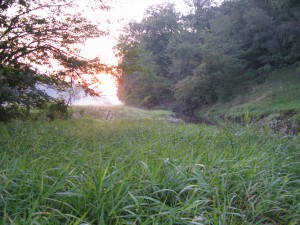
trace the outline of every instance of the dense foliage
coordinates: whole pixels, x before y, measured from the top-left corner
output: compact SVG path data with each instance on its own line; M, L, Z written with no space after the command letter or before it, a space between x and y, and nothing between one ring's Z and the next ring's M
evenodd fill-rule
M82 10L82 6L75 4L83 4L79 1L53 0L48 1L40 0L17 1L17 0L0 1L0 110L1 116L0 120L7 120L12 113L19 112L24 110L28 113L31 108L40 108L44 106L46 102L53 100L43 91L38 88L41 85L49 85L63 87L75 83L79 84L83 87L85 91L93 95L98 94L88 87L91 81L95 81L95 77L87 79L81 75L86 74L95 74L108 68L97 59L89 60L82 57L75 44L84 43L87 38L95 38L105 34L105 32L99 29L98 24L88 20L81 14ZM102 0L90 1L88 6L103 10L107 9Z
M185 1L193 8L188 15L179 15L172 4L154 6L148 9L143 20L139 22L130 22L119 39L118 49L121 57L120 67L124 73L119 79L119 96L124 103L146 107L165 105L184 113L191 114L197 109L218 101L225 101L241 91L251 82L258 83L263 81L262 75L274 69L292 64L300 60L300 2L296 0L251 0L225 1L219 6L214 5L212 0Z

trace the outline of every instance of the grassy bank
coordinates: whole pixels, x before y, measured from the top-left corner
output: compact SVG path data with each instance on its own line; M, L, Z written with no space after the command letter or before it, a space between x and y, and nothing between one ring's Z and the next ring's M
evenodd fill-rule
M225 120L235 121L241 123L253 122L260 126L271 127L271 129L280 134L290 134L297 135L300 131L300 66L295 65L287 68L283 68L264 75L260 75L255 83L250 85L251 87L246 88L244 92L240 93L230 100L226 102L219 102L216 104L200 110L196 114L201 118L205 118L212 121Z
M96 111L83 111L84 117L77 120L45 122L14 122L7 124L0 124L0 224L217 224L285 224L294 225L300 223L300 186L299 138L280 138L248 129L235 128L231 130L201 125L169 124L162 119L165 113L161 112L143 112L149 116L121 117L114 119L106 119L107 109L102 109L102 116L96 116ZM133 115L127 111L124 115Z
M300 111L300 67L289 67L291 68L286 68L275 71L269 74L261 75L264 82L260 84L256 85L252 89L240 94L239 96L233 99L229 102L218 105L216 105L215 110L226 115L231 116L246 115L244 114L249 113L254 116L259 116L272 114L279 113L283 111Z

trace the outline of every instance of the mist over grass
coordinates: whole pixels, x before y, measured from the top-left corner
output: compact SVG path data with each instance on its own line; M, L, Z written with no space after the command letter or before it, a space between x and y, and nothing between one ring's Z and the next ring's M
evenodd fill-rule
M15 122L0 125L0 219L0 224L290 224L300 224L300 195L299 136L291 137L271 136L266 132L237 127L229 128L220 128L203 125L181 124L173 125L165 122L163 112L152 112L153 117L147 116L140 117L132 112L125 111L124 115L136 115L132 117L125 116L107 120L106 115L97 117L95 109L89 116L76 120L61 121ZM150 111L144 114L151 115Z

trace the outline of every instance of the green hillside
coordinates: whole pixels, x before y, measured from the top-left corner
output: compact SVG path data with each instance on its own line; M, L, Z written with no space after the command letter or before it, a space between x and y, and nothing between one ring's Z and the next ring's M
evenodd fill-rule
M260 78L260 84L251 85L251 88L246 89L230 101L216 104L208 108L198 111L197 115L201 117L205 116L212 120L217 119L226 119L235 120L238 122L245 122L247 116L252 122L271 123L280 118L281 122L284 123L288 121L294 125L299 133L300 111L300 67L293 66L291 67L277 70L271 73L266 74Z
M216 104L212 109L214 111L218 113L223 113L229 116L236 116L245 115L247 112L254 116L259 116L271 114L278 113L291 110L300 111L300 67L296 68L294 67L292 68L287 68L278 70L264 76L265 81L261 84L255 85L252 89L248 90L246 89L244 93L242 93L233 99L229 102Z

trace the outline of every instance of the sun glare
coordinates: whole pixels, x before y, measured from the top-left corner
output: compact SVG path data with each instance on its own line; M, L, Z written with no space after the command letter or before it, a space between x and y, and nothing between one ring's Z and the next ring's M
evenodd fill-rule
M110 75L104 74L100 74L99 76L98 74L98 79L102 82L100 83L95 84L94 88L100 91L102 96L109 96L116 95L117 93L117 88L115 79Z
M117 65L118 61L114 54L113 50L114 44L115 46L115 41L113 38L107 37L101 37L103 38L92 39L88 39L85 43L81 48L81 54L86 57L91 59L97 57L99 57L102 63L110 65Z
M115 43L115 40L108 37L101 37L103 38L92 39L88 39L85 44L80 46L81 52L82 55L87 58L92 59L96 57L100 58L101 63L108 65L117 65L118 61L113 52L113 47ZM117 87L115 78L109 74L100 74L96 76L100 81L99 83L95 83L89 87L95 90L95 91L100 92L100 100L95 103L96 104L102 104L104 101L106 105L113 104L111 105L121 104L117 96ZM81 104L94 104L90 102L90 98L85 98L76 103ZM89 75L86 75L87 80Z
M117 96L117 87L115 78L113 76L106 74L100 74L97 76L100 81L100 83L97 83L93 85L93 87L95 90L100 92L100 103L102 99L102 102L106 105L117 105L121 104L121 103Z

